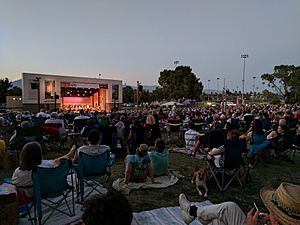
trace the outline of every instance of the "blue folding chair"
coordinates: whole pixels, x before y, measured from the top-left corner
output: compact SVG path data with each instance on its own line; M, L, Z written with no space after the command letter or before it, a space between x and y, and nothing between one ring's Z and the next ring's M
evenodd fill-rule
M70 161L63 160L59 166L54 168L36 167L33 171L33 179L35 198L35 204L34 204L38 219L39 224L45 224L55 211L62 213L71 217L75 215L74 189L73 180L73 173L72 166ZM43 215L42 208L42 204L48 207L52 210L42 223ZM64 201L68 209L68 212L59 208ZM71 193L72 201L72 210L69 204L67 198ZM68 175L72 176L71 177L71 185L68 184L67 179Z
M83 202L85 198L89 196L93 191L95 191L101 194L101 193L97 188L103 186L96 179L102 176L106 176L109 177L110 175L110 168L113 164L114 160L113 158L110 158L110 153L109 151L105 151L99 155L89 155L83 152L79 152L78 168L79 188L77 190L77 198L80 194L81 198L81 202ZM84 184L88 184L91 188L91 190L87 193L85 193L85 189ZM79 190L80 193L78 193Z

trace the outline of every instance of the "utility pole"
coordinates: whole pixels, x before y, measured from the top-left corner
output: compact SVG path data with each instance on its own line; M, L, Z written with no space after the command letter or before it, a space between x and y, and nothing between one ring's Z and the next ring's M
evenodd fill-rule
M255 101L255 82L256 76L251 77L253 78L253 105Z
M37 87L38 97L37 95L38 99L37 97L38 105L38 112L40 112L40 81L41 77L36 77L36 80L34 81L37 81Z
M208 102L210 99L210 94L211 96L210 87L210 82L211 80L209 78L208 83L208 92L209 90L208 95Z
M55 91L54 93L54 111L56 111L57 100L57 96Z
M217 77L217 101L219 101L219 79L221 78Z
M138 81L137 82L137 88L136 92L137 102L137 110L139 106L139 87L141 83Z
M225 100L225 93L226 95L225 89L226 85L225 87L226 79L224 76L223 81L223 105L224 113L226 108L225 102L226 98Z
M245 59L249 57L248 54L242 54L241 57L243 60L243 72L242 87L242 104L246 103L245 102L244 100L245 88Z

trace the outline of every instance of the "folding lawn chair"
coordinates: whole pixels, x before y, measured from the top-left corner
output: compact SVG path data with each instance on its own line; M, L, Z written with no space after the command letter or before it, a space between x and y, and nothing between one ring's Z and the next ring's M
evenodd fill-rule
M78 170L79 188L77 188L77 197L79 197L79 193L81 198L81 202L83 202L85 198L89 196L93 191L95 191L101 194L101 192L96 188L102 187L102 184L96 179L103 176L107 176L107 179L110 175L110 168L113 164L114 160L110 158L110 153L109 151L105 151L99 155L94 155L96 156L89 155L83 152L79 152ZM87 193L85 193L85 188L84 186L85 184L91 187L91 190Z
M35 167L33 171L33 178L35 202L34 204L39 224L45 224L48 219L52 216L55 211L57 211L71 217L75 215L74 187L73 182L73 173L72 166L70 161L63 160L59 166L54 168ZM46 217L42 222L43 214L42 205L46 206L52 210ZM71 208L66 198L71 194L72 200L72 208ZM66 204L68 211L59 207L63 202ZM67 176L71 176L71 186L67 181Z
M209 168L210 172L209 178L213 177L217 184L220 190L220 191L224 191L230 184L234 179L238 179L237 180L241 186L244 186L244 181L243 183L239 177L239 176L241 169L244 164L243 160L242 155L246 150L246 141L244 140L234 141L226 140L225 143L225 151L223 154L223 162L221 166L220 167L216 167L211 161L212 160L207 161L207 167Z

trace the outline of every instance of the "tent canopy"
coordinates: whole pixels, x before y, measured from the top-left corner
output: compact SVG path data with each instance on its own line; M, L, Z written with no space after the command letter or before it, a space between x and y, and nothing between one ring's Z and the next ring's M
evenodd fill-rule
M183 106L184 104L173 101L169 101L171 102L167 102L160 105L163 106L172 106L176 103L177 106Z

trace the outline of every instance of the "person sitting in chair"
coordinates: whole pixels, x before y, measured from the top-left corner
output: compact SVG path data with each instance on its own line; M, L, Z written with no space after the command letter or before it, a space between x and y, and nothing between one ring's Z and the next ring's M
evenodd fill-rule
M75 145L73 145L70 151L65 155L54 160L58 165L62 158L63 159L71 159L73 163L74 162L77 162L78 158L79 152L83 152L89 155L98 155L104 152L109 151L110 151L110 147L106 145L100 145L100 135L98 130L94 129L90 131L88 135L88 145L84 145L82 146L77 149Z
M42 161L42 150L41 145L37 142L30 142L26 144L25 144L21 152L19 166L14 172L12 176L12 183L20 190L24 193L26 197L33 197L34 193L33 188L32 173L32 169L36 166L40 165Z
M227 139L225 142L225 144L217 148L213 148L212 150L208 152L206 156L207 160L214 160L214 163L216 167L220 167L223 162L222 161L222 154L224 154L227 146L235 146L243 144L240 140L239 137L239 133L237 130L233 129L231 130L229 130L227 134Z
M245 137L245 135L240 136L242 137L240 138L246 138L246 139L250 144L250 146L248 150L248 157L252 158L259 153L264 150L268 146L270 142L267 138L263 129L263 123L261 120L257 119L255 119L250 130Z

